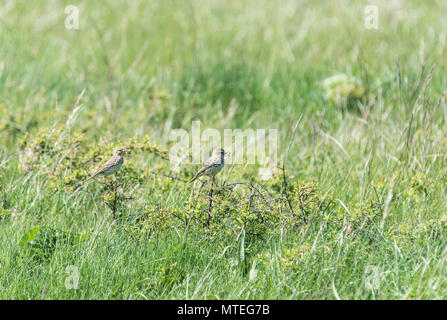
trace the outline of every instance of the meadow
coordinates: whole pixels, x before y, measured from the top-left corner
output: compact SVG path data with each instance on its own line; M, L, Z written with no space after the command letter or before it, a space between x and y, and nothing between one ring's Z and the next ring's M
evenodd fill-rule
M0 5L0 265L0 299L447 299L447 200L446 196L447 48L447 3L442 0L427 1L270 0L62 1L1 0ZM258 173L263 164L229 165L217 176L211 206L207 186L187 184L200 166L187 161L172 171L168 155L173 144L169 133L180 128L190 132L193 121L201 121L201 129L278 129L278 162L271 178L263 180ZM133 146L121 171L114 177L115 185L101 178L74 192L118 146ZM67 4L79 8L79 28L66 28ZM378 8L377 28L368 28L368 5Z

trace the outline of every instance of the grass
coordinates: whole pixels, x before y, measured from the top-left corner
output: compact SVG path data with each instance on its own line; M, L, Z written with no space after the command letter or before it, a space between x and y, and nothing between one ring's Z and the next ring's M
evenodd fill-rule
M420 299L445 299L447 295L447 250L445 166L447 146L445 138L446 115L446 26L444 1L432 1L430 5L416 1L254 1L116 1L108 3L82 1L4 1L0 5L0 140L3 145L0 155L0 299ZM279 129L280 166L291 143L287 168L293 182L317 181L322 199L333 199L331 210L317 215L314 222L297 227L279 223L270 232L257 236L244 235L237 240L220 226L211 234L196 226L168 221L163 229L140 237L130 235L102 202L103 190L93 183L86 192L72 197L69 191L52 189L46 161L26 172L20 165L23 151L17 143L27 135L34 138L41 129L65 123L77 104L82 106L73 123L72 132L83 132L92 145L149 136L152 142L166 150L173 146L168 135L173 128L191 129L192 121L200 120L203 128ZM150 206L179 211L186 207L192 188L183 182L148 175L138 186L129 213ZM51 227L70 235L88 235L87 239L74 245L58 240L47 258L35 261L20 240L35 226ZM360 98L345 95L345 101L328 99L322 81L339 73L358 80L364 91ZM241 176L226 169L217 181L259 181L254 171L240 166ZM67 4L78 5L80 12L79 30L66 30L64 9ZM367 30L364 25L364 7L375 3L379 9L379 30ZM128 165L150 170L165 162L153 156L138 155ZM79 274L78 290L68 289L65 285L71 274L66 267L75 265ZM194 167L189 166L179 174L183 178L191 177ZM292 131L300 115L302 120L294 136Z

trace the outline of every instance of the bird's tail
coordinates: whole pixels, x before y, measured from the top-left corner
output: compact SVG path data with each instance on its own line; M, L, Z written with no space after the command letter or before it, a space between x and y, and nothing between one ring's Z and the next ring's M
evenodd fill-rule
M89 181L93 179L96 175L94 175L86 179L83 183L84 184Z
M77 185L76 187L77 187L70 197L76 194L77 193L83 188L87 186L89 181L96 177L97 174L95 174L93 175Z
M101 173L99 172L95 172L93 175L86 179L83 183L84 184L89 181L93 179Z
M190 179L188 183L191 183L195 181L199 176L197 173L191 180Z

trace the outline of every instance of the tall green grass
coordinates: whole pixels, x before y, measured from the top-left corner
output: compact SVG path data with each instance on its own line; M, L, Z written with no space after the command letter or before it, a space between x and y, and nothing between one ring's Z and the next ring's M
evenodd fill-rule
M0 3L0 136L3 146L0 155L0 297L4 299L347 299L445 299L447 295L446 268L446 140L446 31L446 1L317 1L175 1L4 1ZM212 238L192 228L174 228L143 239L131 238L111 217L96 188L73 198L63 192L52 192L43 173L47 168L38 168L25 174L20 168L18 141L26 134L34 135L40 128L66 122L83 90L82 105L73 127L85 132L91 141L124 139L149 135L154 142L168 149L172 143L167 139L170 129L190 129L192 120L201 120L203 128L278 128L280 135L280 155L291 145L287 167L297 181L317 180L323 195L335 199L335 213L343 218L362 214L375 215L374 224L355 227L356 238L344 233L342 227L335 237L327 224L312 225L306 234L283 227L262 239L243 237L230 253L235 240L222 234ZM34 226L48 226L76 234L88 233L92 236L78 247L58 244L47 262L29 262L19 240ZM359 79L369 95L351 110L326 100L322 80L340 73ZM162 193L150 176L139 203L171 208L182 208L190 195L181 181L174 181ZM80 30L66 30L64 7L72 3L80 8ZM375 3L379 9L379 30L367 30L364 25L364 7ZM66 289L67 267L73 265L79 269L78 290ZM149 168L156 165L145 158L137 160L138 165ZM295 135L291 134L298 117L303 117Z

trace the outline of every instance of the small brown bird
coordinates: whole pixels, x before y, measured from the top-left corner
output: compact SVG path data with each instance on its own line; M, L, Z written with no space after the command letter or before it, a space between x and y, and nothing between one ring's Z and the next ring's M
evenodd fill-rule
M100 167L88 180L92 179L97 176L99 175L103 175L108 176L113 174L119 170L123 164L124 162L124 154L127 150L127 148L119 148L114 151L114 152L113 156Z
M103 175L107 176L111 175L116 172L120 169L124 162L124 154L128 149L124 147L115 149L113 156L100 167L91 177L87 179L82 183L79 184L77 189L73 193L70 198L76 194L84 187L88 185L87 182L99 175Z
M190 181L189 180L190 183L194 181L198 178L204 175L211 177L214 180L215 175L221 171L224 165L224 158L226 153L225 153L224 149L220 148L216 148L213 152L210 158L204 162L202 167Z

